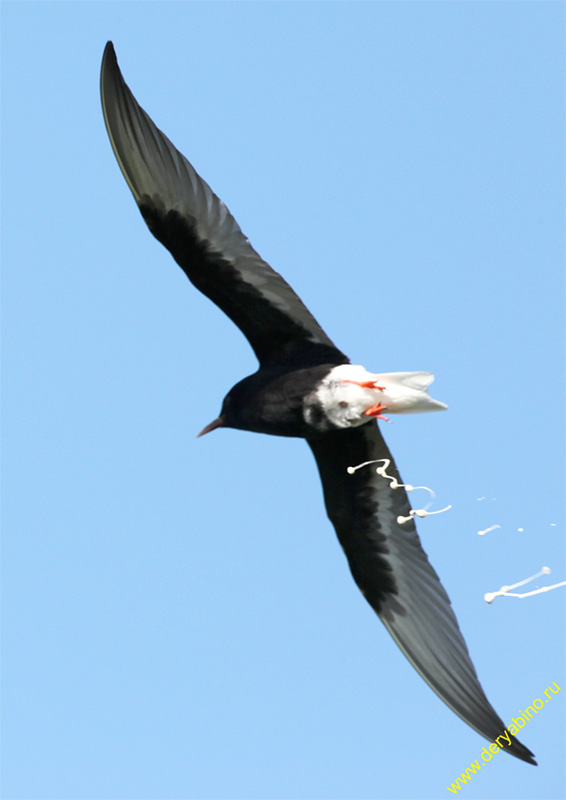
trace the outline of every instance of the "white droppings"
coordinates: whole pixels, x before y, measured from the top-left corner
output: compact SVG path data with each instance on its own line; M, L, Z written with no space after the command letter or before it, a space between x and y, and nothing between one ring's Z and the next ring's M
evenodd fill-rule
M477 531L478 535L482 536L494 530L502 528L501 527L501 525L497 524L495 524L483 530L481 530Z
M434 491L425 486L414 486L410 484L400 484L395 477L387 474L387 470L391 462L390 459L385 458L383 459L373 460L362 463L354 467L350 466L346 469L349 474L353 474L360 468L373 464L383 462L382 466L376 468L376 473L382 477L390 481L390 488L393 490L400 488L405 488L407 492L411 492L420 489L430 492L431 500L423 509L411 509L409 516L397 516L397 522L401 525L409 521L415 516L422 518L432 515L442 513L452 508L452 504L442 509L433 512L428 510L436 498Z
M532 591L524 593L514 593L510 591L524 585L542 576L551 574L551 569L544 565L539 572L532 576L509 586L505 585L495 592L489 592L484 595L484 600L488 603L492 603L496 597L503 596L515 597L520 599L547 592L562 586L566 586L566 580L550 586L544 586Z
M347 467L347 472L350 474L354 474L357 470L374 463L378 463L375 461L366 461L354 467L352 466Z

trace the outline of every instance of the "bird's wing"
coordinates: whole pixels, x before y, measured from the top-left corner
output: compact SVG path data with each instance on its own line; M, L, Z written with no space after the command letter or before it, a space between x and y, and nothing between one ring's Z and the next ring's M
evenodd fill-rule
M119 69L113 45L109 41L104 52L101 71L101 98L106 128L118 163L151 232L171 253L194 285L222 309L247 337L262 366L294 364L348 363L348 358L337 349L293 290L255 251L224 204L138 104L125 82Z
M376 422L359 427L335 432L308 441L316 460L321 478L328 515L335 528L356 583L407 658L429 685L448 706L476 731L491 741L503 733L505 726L487 699L480 684L448 597L422 547L413 520L399 524L396 518L409 516L410 505L404 488L392 489L388 479L377 474L375 469L382 464L368 465L349 475L347 469L371 460L388 459L387 473L401 483L401 479ZM535 764L533 754L513 736L510 748L504 739L503 748L524 761Z

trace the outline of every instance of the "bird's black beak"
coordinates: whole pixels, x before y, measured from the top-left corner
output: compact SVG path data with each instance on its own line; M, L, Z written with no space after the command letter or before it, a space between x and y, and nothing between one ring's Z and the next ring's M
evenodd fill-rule
M197 438L212 431L218 427L222 427L226 425L224 417L221 415L206 426L201 431L197 436Z

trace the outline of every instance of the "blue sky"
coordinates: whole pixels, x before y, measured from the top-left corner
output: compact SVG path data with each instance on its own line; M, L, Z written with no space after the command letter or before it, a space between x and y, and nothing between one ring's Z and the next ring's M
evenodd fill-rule
M560 3L478 3L6 2L2 3L4 364L3 797L12 800L114 800L439 798L487 744L444 706L410 667L355 587L324 511L317 471L305 443L222 430L197 440L195 434L218 413L224 393L257 365L246 341L228 319L194 288L146 229L111 152L100 109L98 79L103 47L112 38L122 70L137 99L227 204L256 248L289 281L341 349L373 372L428 369L436 374L433 395L449 404L447 413L395 418L384 432L406 482L429 485L452 511L419 522L421 539L451 598L486 693L504 720L510 721L554 682L563 688L525 727L521 739L537 755L538 769L498 753L458 794L467 799L554 800L564 796L564 590L486 605L482 595L550 566L549 582L564 580L563 293L564 233L564 6ZM502 527L480 538L476 532L496 523Z

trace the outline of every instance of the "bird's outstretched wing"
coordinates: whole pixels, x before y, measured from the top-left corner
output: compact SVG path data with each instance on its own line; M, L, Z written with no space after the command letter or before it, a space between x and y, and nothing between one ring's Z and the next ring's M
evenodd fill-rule
M376 422L359 427L336 432L308 441L316 459L321 478L328 515L335 528L356 583L407 658L440 698L468 724L491 742L503 733L505 726L487 699L480 684L448 597L421 544L412 520L399 525L397 517L409 517L410 505L404 488L392 489L390 481L374 472L377 465L364 467L351 474L346 470L369 460L388 459L387 474L402 482ZM529 763L536 764L533 754L513 736L509 747L505 739L500 740L504 750Z
M118 163L151 232L171 253L194 285L222 309L247 337L262 366L301 364L348 363L347 357L337 349L293 290L255 251L224 204L138 104L122 77L112 43L108 41L103 58L101 72L101 98L106 128Z

